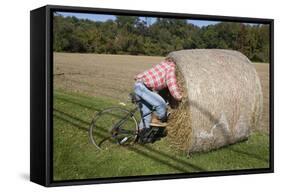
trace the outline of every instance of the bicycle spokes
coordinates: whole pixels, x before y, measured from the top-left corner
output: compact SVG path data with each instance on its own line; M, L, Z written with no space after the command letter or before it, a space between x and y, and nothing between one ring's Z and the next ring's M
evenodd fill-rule
M104 110L96 115L91 124L89 132L92 143L99 149L103 149L111 147L117 143L119 144L128 143L128 141L132 141L136 136L137 128L137 122L131 114L131 112L125 109L119 108L111 108Z

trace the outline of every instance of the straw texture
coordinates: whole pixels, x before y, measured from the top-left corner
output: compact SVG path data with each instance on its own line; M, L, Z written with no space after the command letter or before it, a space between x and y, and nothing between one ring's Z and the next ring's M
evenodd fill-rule
M167 56L174 60L177 65L177 78L184 94L182 102L178 103L170 101L173 108L170 116L168 130L168 137L170 141L175 147L188 152L208 151L214 149L243 140L248 138L252 130L258 128L262 112L262 93L260 81L256 71L253 65L246 56L237 51L216 49L197 49L193 50L184 50L172 52Z

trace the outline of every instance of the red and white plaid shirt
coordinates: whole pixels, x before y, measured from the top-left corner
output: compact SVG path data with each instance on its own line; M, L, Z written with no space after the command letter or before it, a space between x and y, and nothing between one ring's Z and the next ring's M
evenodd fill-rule
M172 96L177 100L181 100L182 96L182 95L178 86L177 83L175 71L175 63L166 61L164 61L159 64L158 64L147 70L139 74L135 77L136 79L141 81L149 88L156 91L162 90L164 88L168 87L169 90Z

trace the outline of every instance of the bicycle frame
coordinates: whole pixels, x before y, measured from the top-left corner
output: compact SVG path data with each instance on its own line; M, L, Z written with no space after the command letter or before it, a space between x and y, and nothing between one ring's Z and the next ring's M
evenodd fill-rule
M112 134L119 131L120 126L125 122L126 122L128 118L134 116L135 113L138 109L138 107L136 107L132 110L128 112L131 112L128 114L119 121L116 123L112 129ZM126 131L122 133L127 133ZM117 135L113 135L113 137L115 136Z
M115 133L118 133L120 130L119 129L122 124L127 121L128 118L134 116L135 113L139 110L141 115L141 119L143 122L144 124L144 117L148 116L149 115L155 111L154 107L153 109L152 107L152 111L148 113L143 115L141 110L142 104L141 102L140 104L140 100L136 100L135 104L138 105L135 108L129 111L130 113L124 117L119 121L116 123L112 129L112 134L114 138L117 134L115 136ZM125 133L129 133L123 130L120 132ZM138 125L138 131L139 129L139 123Z

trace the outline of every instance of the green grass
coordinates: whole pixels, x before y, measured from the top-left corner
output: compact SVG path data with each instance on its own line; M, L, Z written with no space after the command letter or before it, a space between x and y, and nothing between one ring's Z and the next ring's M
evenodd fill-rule
M165 138L158 142L152 144L140 145L136 144L130 147L123 147L116 145L109 149L102 151L96 149L94 145L90 143L88 135L88 128L94 114L104 108L118 105L117 101L92 97L56 90L54 94L54 145L53 166L54 180L84 179L106 177L165 174L214 171L259 168L269 168L269 138L267 134L261 133L256 133L252 134L248 141L239 143L217 150L206 153L196 153L188 156L183 152L178 151L171 147Z

